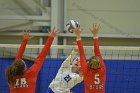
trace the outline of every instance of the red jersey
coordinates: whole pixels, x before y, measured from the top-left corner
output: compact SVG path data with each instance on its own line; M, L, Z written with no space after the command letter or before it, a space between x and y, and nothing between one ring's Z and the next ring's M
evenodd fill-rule
M13 86L10 86L10 93L35 93L36 84L37 76L41 68L43 63L44 63L44 61L46 58L46 56L49 50L51 45L54 38L52 37L48 37L48 39L44 47L41 52L36 59L33 65L27 70L23 76L17 76L15 79L15 84L14 88ZM26 43L22 42L20 49L19 49L17 57L20 58L21 58L24 51L24 46L25 48Z
M77 42L79 49L80 55L81 69L84 77L84 81L85 93L105 93L105 88L106 72L106 68L100 52L99 47L98 39L94 39L94 50L95 56L98 56L100 60L101 63L100 68L101 69L93 70L88 68L88 63L87 65L86 58L84 53L84 49L83 47L82 42L83 41L79 40Z

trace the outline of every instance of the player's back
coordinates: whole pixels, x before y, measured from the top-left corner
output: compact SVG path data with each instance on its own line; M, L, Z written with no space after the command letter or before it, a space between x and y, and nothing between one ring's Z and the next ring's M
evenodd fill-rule
M106 73L104 68L103 68L96 70L90 70L89 68L86 75L84 75L84 81L85 89L85 93L104 93L105 89L105 84L106 74L104 73Z
M36 80L37 78L36 74L30 74L33 72L28 71L22 76L16 76L15 78L14 87L12 86L10 86L10 93L35 93L36 84Z

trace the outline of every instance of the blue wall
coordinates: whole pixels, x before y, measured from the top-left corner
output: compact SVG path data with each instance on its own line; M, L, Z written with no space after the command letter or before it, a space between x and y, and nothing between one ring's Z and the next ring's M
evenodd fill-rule
M105 62L107 69L106 89L106 93L140 93L140 59L139 61L135 60L136 61L128 60L105 60ZM47 89L49 84L55 76L64 59L49 59L48 57L44 63L42 68L38 76L36 91L36 93L45 93L46 89ZM8 58L0 58L0 93L9 93L9 88L5 79L5 72L6 66L10 65L14 59ZM84 89L83 82L79 84L72 89L73 93L83 93ZM27 66L28 67L30 67L33 63L32 61L26 60Z

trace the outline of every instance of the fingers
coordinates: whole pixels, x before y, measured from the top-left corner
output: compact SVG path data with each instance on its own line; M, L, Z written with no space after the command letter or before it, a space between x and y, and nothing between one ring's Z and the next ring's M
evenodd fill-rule
M74 29L74 32L81 32L81 31L80 27L78 27Z
M30 33L30 30L23 30L23 33Z
M74 34L78 37L80 37L81 31L80 27L76 27L78 28L74 28Z
M58 28L57 30L55 30L56 33L60 33Z
M98 30L102 29L101 28L100 23L98 26Z
M93 26L95 29L97 27L97 23L94 23Z
M26 39L30 39L34 37L32 36L30 36L30 30L25 30L21 33L23 33L23 38Z
M49 30L48 33L49 34L52 32Z
M56 31L57 36L59 33L60 35L60 32L58 28Z
M90 31L93 31L94 29L98 30L102 29L101 28L100 24L94 23L93 24L91 29L90 27Z
M48 31L49 36L55 37L56 36L60 33L58 28L57 30L54 26L53 29L53 30Z
M29 35L30 31L31 30L25 30L21 33L24 35Z
M53 32L54 33L59 34L60 33L58 28L56 31L54 27Z

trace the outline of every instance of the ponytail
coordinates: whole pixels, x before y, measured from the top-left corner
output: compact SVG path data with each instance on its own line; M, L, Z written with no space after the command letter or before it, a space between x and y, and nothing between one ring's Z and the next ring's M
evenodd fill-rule
M14 78L16 74L16 69L14 65L7 67L6 72L6 78L9 84L13 86L14 86Z

